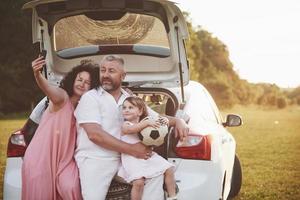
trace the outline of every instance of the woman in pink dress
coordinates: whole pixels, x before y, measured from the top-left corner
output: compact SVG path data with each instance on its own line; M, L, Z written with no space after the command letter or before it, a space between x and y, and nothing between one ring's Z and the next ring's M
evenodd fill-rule
M82 61L81 64L73 68L65 77L62 81L60 87L51 86L40 72L45 62L44 58L40 56L32 62L33 72L37 83L40 88L48 97L50 101L48 107L44 113L38 128L32 140L25 153L22 169L22 200L78 200L82 199L77 166L73 157L75 148L76 136L76 126L73 112L81 96L90 89L98 85L95 70L97 65L89 61Z
M131 200L141 200L142 198L145 181L145 179L149 179L164 174L164 180L168 194L167 200L177 200L176 191L176 186L173 169L173 165L159 155L154 152L149 159L139 159L127 154L121 154L121 160L122 164L117 175L125 179L128 183L132 183ZM160 126L160 122L149 119L141 121L143 119L148 116L147 109L145 104L141 98L134 96L132 96L125 99L123 106L122 113L123 111L123 117L125 121L122 127L122 141L133 144L140 142L137 133L146 127L151 126L157 128ZM162 118L163 120L167 120L167 118Z

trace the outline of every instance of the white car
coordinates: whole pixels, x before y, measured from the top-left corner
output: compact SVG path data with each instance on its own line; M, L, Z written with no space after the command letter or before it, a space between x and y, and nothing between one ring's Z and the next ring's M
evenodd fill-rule
M154 0L78 0L74 1L62 0L37 0L25 4L23 8L32 10L32 34L34 43L39 42L42 50L47 50L46 63L44 74L52 84L58 84L64 74L83 59L92 59L99 62L103 56L109 54L117 54L124 58L127 76L124 82L124 87L128 87L137 95L144 99L151 108L160 113L183 118L188 124L190 131L187 142L183 143L174 139L172 127L164 144L156 149L158 153L176 166L175 177L179 192L178 194L179 200L196 200L200 199L211 200L228 199L235 196L239 193L242 182L242 174L240 162L236 154L236 144L232 135L225 128L243 124L239 115L229 114L224 122L214 101L206 89L199 83L189 80L189 70L184 41L188 38L188 32L185 20L180 10L173 2ZM8 141L7 158L7 163L4 180L4 200L21 199L21 175L22 157L37 127L45 106L45 98L35 108L23 128L12 134ZM130 185L114 181L106 199L127 199L130 191Z

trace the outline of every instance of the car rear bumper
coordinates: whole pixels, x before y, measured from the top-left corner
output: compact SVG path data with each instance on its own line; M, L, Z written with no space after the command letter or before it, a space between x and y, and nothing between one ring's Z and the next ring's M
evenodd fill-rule
M176 159L170 159L168 160L175 164L176 168L175 176L177 184L179 188L179 193L178 198L184 200L194 200L198 199L213 200L217 200L222 198L222 189L224 173L224 170L220 164L212 161L207 161Z
M179 188L179 192L178 197L182 200L194 200L198 199L213 200L217 200L221 198L222 192L222 187L224 172L221 164L216 162L210 161L206 161L178 159L169 159L169 161L175 164L175 175L177 184ZM4 177L4 200L16 200L21 199L21 179L22 157L17 157L15 158L8 158Z
M17 200L21 199L21 184L22 186L21 180L22 158L20 157L16 157L14 158L7 158L6 163L6 167L4 177L4 182L3 199L6 200Z

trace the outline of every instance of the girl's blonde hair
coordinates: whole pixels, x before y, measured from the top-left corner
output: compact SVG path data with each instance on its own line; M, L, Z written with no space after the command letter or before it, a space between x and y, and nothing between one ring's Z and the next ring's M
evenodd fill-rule
M133 105L134 106L138 108L142 113L141 117L140 115L139 121L140 121L146 117L148 116L147 106L146 105L144 101L140 98L136 96L129 96L131 97L127 97L124 101L124 102L127 101Z

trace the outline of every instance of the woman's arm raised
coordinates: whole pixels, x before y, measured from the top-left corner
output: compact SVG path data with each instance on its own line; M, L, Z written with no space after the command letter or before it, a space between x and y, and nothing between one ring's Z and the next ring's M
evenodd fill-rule
M64 103L68 96L66 92L62 89L58 87L50 85L43 75L41 73L42 68L45 63L45 61L43 57L40 56L32 62L32 65L34 76L39 87L49 98L55 107L59 107Z

